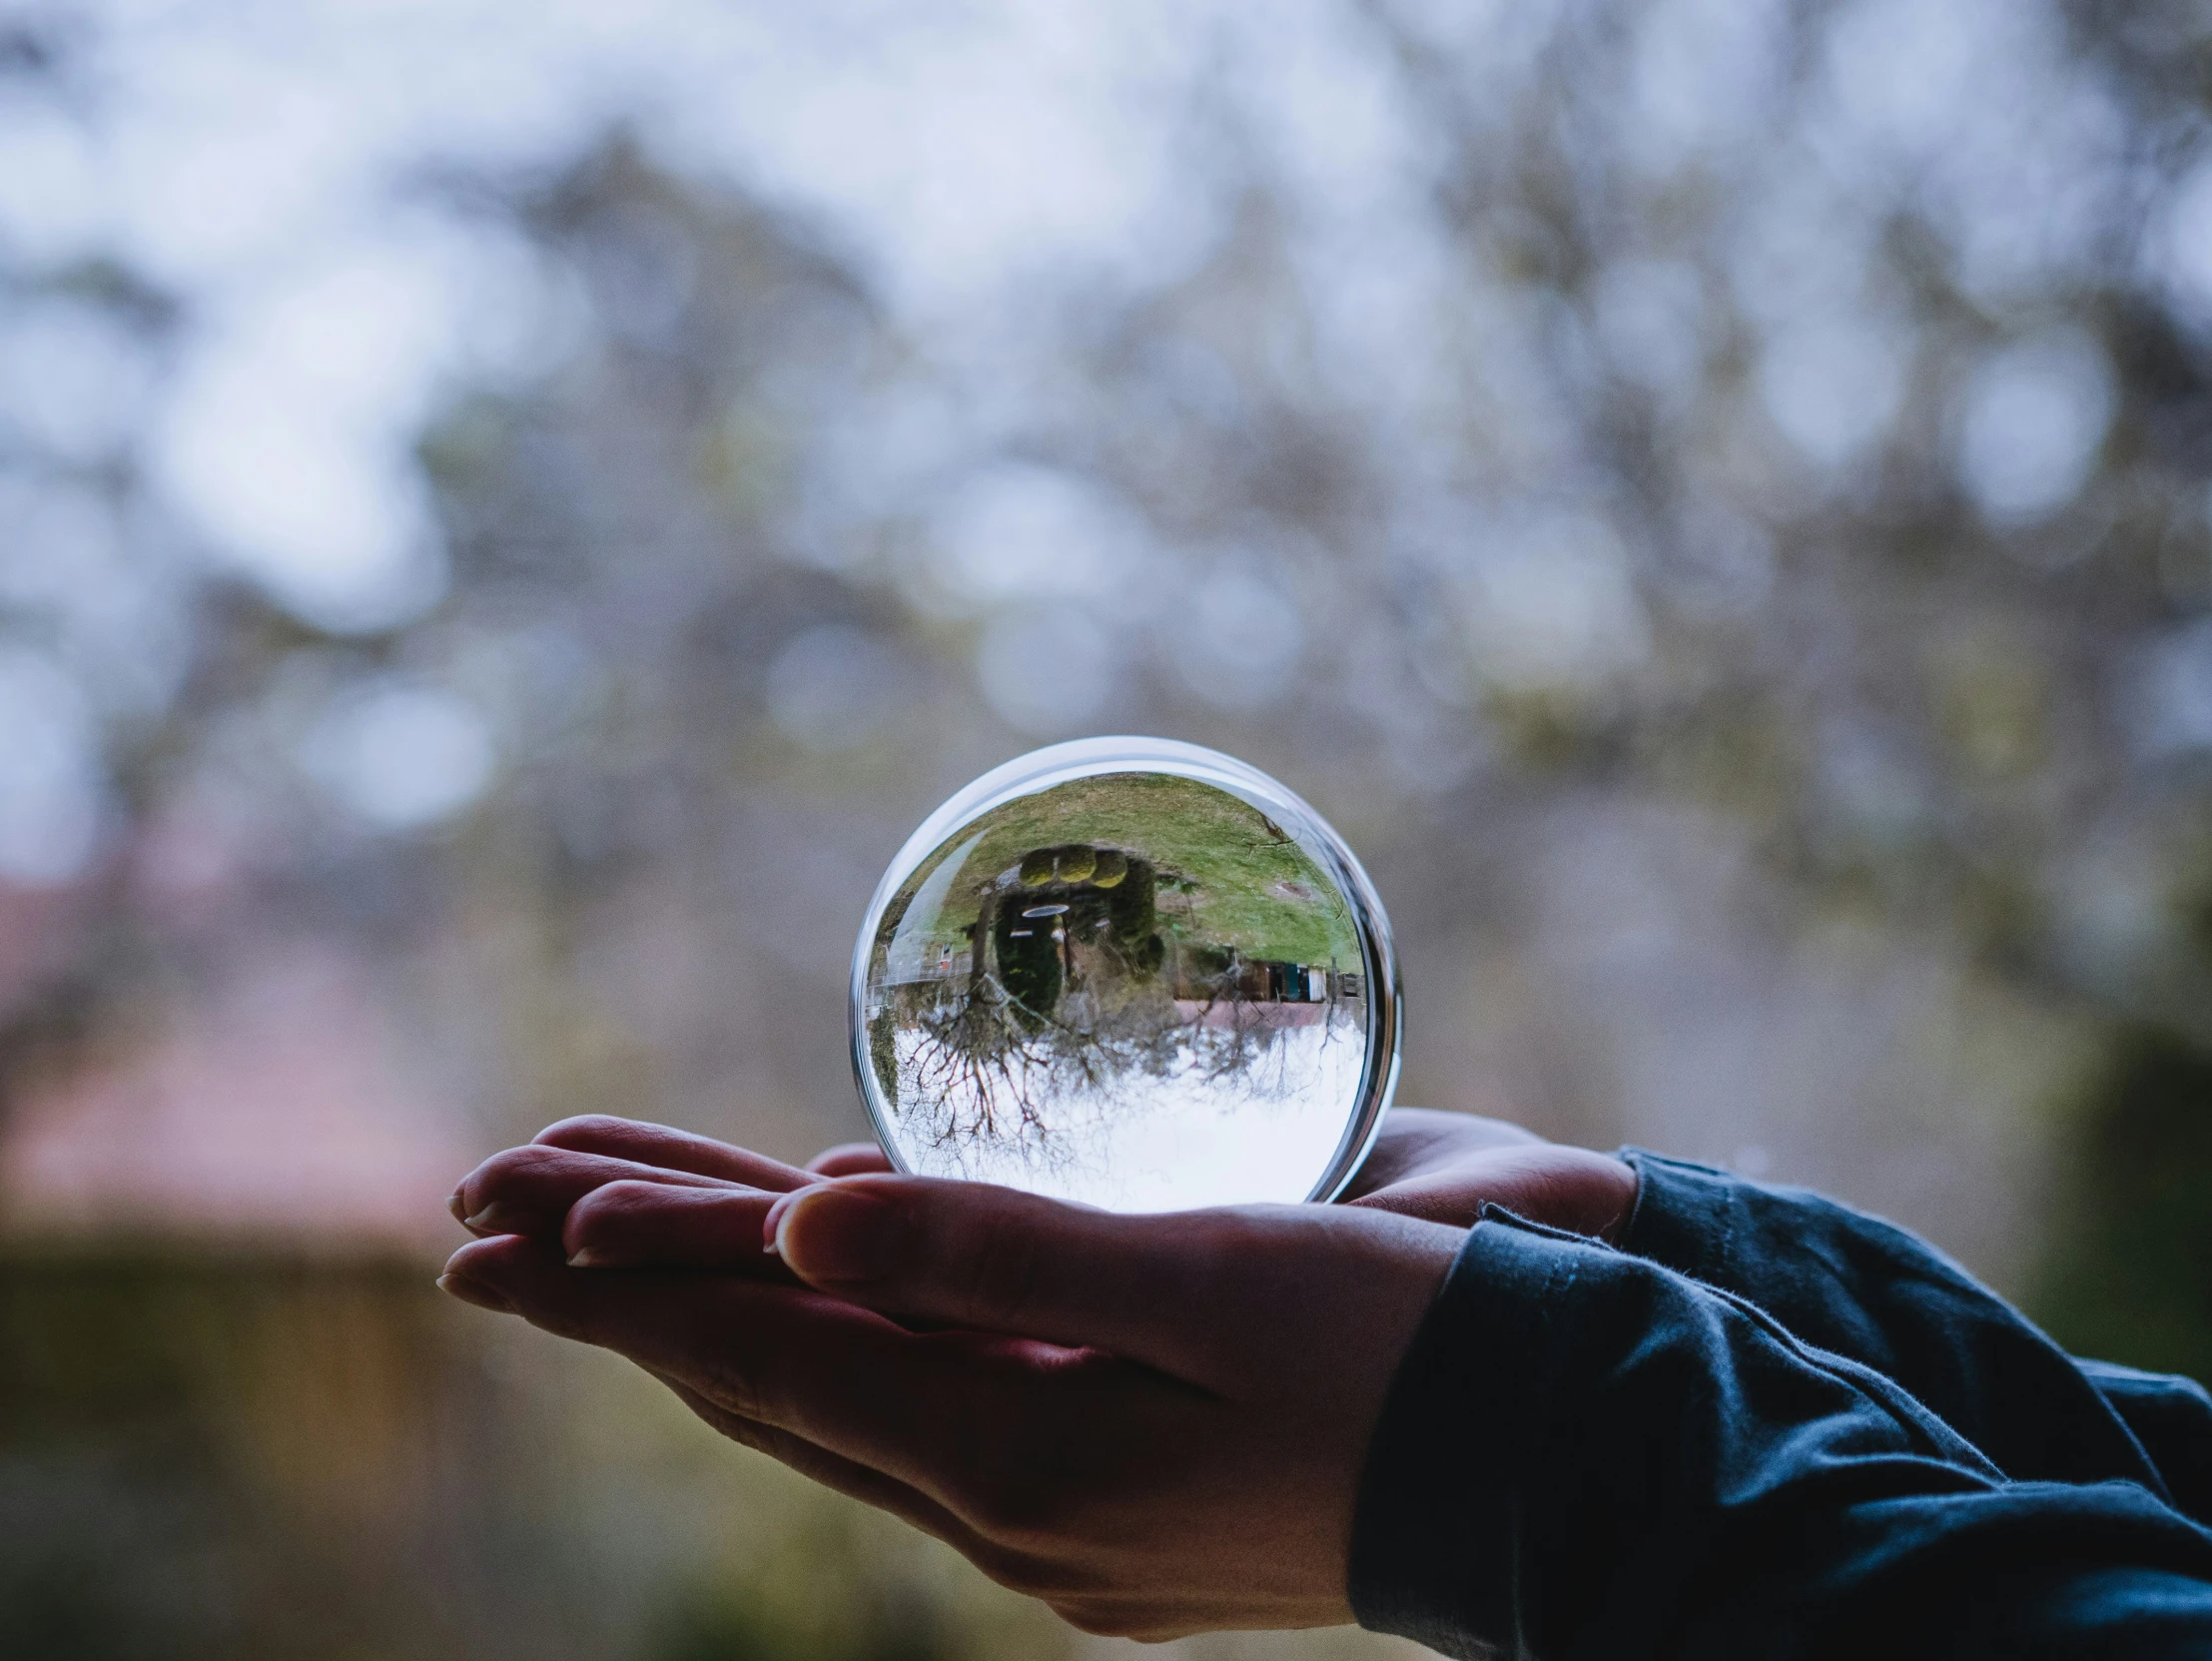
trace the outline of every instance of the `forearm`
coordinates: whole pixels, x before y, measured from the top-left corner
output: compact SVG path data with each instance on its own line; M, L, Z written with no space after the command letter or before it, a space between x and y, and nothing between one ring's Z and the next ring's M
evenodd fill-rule
M1744 1302L1607 1247L1495 1220L1477 1227L1402 1370L1370 1455L1354 1542L1352 1597L1363 1621L1465 1656L1524 1648L1551 1661L1604 1657L1793 1653L1995 1653L2019 1639L2020 1610L2074 1588L2038 1618L2095 1633L2122 1621L2131 1639L2154 1603L2192 1644L2212 1643L2212 1540L2136 1487L2066 1488L2013 1483L1892 1382L1811 1347ZM2111 1608L2118 1575L2141 1607Z
M2163 1500L2173 1498L2162 1472L2171 1438L2159 1432L2150 1447L2089 1373L2011 1306L1917 1237L1805 1190L1769 1187L1634 1149L1624 1156L1641 1177L1637 1208L1619 1241L1623 1249L1751 1301L1806 1341L1891 1377L2016 1480L2080 1483L2117 1479L2139 1482ZM2212 1434L2212 1409L2200 1431Z

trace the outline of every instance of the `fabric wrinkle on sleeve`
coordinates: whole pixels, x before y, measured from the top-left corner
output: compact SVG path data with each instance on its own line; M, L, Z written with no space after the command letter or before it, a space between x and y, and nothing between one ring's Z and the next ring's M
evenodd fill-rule
M2128 1426L2157 1464L2178 1510L2212 1527L2212 1398L2203 1385L2185 1377L2150 1373L2102 1361L2079 1360L2076 1364Z
M2129 1482L2089 1488L2013 1483L1904 1390L1849 1358L1818 1350L1746 1301L1627 1253L1491 1212L1472 1232L1402 1365L1372 1444L1354 1526L1350 1595L1361 1622L1463 1657L1535 1656L1547 1661L1658 1656L1849 1654L1865 1643L1892 1654L2001 1654L2021 1641L2018 1611L2041 1606L2103 1642L2113 1634L2109 1587L2123 1582L2190 1644L2212 1645L2212 1539Z
M1773 1315L1803 1340L1889 1376L1990 1458L2010 1478L2078 1483L2118 1479L2138 1482L2160 1501L2178 1498L2164 1476L2165 1448L2147 1446L2135 1418L2099 1386L2098 1379L2011 1305L1943 1254L1902 1229L1805 1190L1762 1185L1693 1163L1630 1148L1621 1155L1640 1175L1638 1198L1621 1248L1743 1298ZM2199 1446L2212 1441L2212 1405L2199 1425Z

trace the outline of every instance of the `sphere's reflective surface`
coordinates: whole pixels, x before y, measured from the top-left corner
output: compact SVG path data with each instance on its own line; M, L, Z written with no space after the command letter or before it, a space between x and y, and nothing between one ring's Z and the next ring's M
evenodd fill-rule
M1007 764L955 796L914 835L879 887L862 930L853 973L853 1051L860 1087L890 1158L907 1172L990 1181L1127 1212L1327 1197L1340 1188L1364 1153L1395 1081L1398 1040L1396 981L1387 925L1366 877L1332 830L1283 786L1226 755L1156 739L1092 739L1042 750Z

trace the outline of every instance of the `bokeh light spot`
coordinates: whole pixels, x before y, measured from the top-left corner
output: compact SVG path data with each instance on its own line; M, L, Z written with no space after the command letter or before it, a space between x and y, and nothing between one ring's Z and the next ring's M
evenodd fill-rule
M823 625L804 631L785 645L771 662L765 679L769 713L780 733L808 750L826 753L852 748L879 733L892 706L901 677L899 661L888 647L862 629L846 625Z
M32 888L63 884L84 873L97 849L104 790L91 711L75 683L47 656L26 650L0 649L0 880Z
M1306 633L1296 602L1277 584L1256 571L1231 565L1213 570L1200 581L1183 616L1185 625L1176 649L1176 666L1193 689L1213 703L1232 709L1255 709L1279 696L1301 654Z
M1064 603L1003 613L991 622L978 646L976 665L980 687L993 710L1019 731L1044 736L1078 729L1104 707L1112 691L1116 653L1112 639L1095 618L1079 606Z
M1780 431L1809 459L1827 468L1840 468L1858 457L1886 434L1902 401L1906 360L1905 348L1892 331L1870 321L1846 315L1829 315L1787 328L1772 342L1760 366L1759 384L1766 410Z
M487 722L473 704L444 688L393 678L344 692L310 732L302 760L328 790L369 825L394 832L424 828L451 817L482 794L495 771L496 751Z
M1056 599L1077 598L1106 599L1128 578L1127 561L1137 552L1137 538L1125 515L1089 483L1062 469L1023 462L1008 462L983 469L964 482L937 515L938 577L951 594L973 603L992 604L1016 598Z
M2047 516L2079 493L2091 470L2112 418L2112 372L2103 350L2086 335L2070 330L2022 341L1991 356L1973 374L1966 388L1958 459L1962 481L1987 519L1998 524L2031 522Z

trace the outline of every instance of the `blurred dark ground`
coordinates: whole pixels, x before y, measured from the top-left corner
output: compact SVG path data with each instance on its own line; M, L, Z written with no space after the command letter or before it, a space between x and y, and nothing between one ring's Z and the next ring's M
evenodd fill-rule
M444 1304L430 1289L450 1183L481 1154L586 1109L663 1119L795 1157L865 1132L843 1047L846 960L865 896L905 833L954 786L1033 743L1090 731L1161 732L1245 755L1315 801L1369 863L1403 942L1411 1011L1403 1101L1510 1114L1557 1138L1640 1143L1831 1191L1919 1228L2087 1350L2212 1378L2212 23L2183 3L1630 0L1466 8L1318 0L1261 18L1205 7L1075 25L1039 10L841 8L789 26L668 2L608 23L557 7L523 24L463 8L179 5L0 13L0 1630L24 1656L871 1658L1099 1651L929 1545L721 1445L618 1363ZM1390 1645L1331 1635L1192 1642L1197 1655L1372 1654Z

